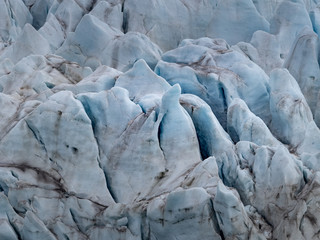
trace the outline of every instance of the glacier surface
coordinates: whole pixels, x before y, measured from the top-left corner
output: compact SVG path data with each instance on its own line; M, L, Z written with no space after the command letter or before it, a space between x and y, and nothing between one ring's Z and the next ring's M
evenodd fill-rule
M82 240L91 239L122 240L239 239L248 240L296 239L313 240L320 239L320 44L320 0L314 0L107 0L0 0L0 240Z

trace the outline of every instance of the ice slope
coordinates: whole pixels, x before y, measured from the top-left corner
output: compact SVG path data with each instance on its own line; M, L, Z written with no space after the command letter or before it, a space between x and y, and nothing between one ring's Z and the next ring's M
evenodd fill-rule
M298 239L313 240L320 239L320 77L319 62L320 2L316 0L188 0L0 0L0 239L62 239L155 240L246 239Z

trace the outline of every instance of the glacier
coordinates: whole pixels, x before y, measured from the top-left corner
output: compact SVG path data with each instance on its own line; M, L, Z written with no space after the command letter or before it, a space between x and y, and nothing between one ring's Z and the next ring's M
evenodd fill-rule
M202 239L231 240L235 239L252 240L313 240L320 239L320 33L320 0L314 0L122 0L0 0L0 240L101 240L197 240Z

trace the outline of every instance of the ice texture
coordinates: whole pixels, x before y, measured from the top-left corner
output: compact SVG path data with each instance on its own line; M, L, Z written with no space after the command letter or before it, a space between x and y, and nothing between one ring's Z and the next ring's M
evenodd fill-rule
M320 240L320 69L319 64L320 4L319 0L132 0L0 0L0 239L17 240L85 240L89 239L132 240L224 239L263 240L284 239Z

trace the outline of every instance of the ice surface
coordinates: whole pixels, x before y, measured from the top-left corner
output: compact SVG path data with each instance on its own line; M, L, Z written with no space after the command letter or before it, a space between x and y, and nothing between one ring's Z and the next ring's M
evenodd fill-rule
M99 1L89 14L91 14L95 16L102 21L115 28L122 30L123 22L123 16L122 7L121 3L114 5L106 1Z
M275 147L279 145L280 143L272 134L268 128L262 120L251 112L248 107L243 100L237 98L233 100L228 109L228 117L227 115L228 122L228 126L227 124L228 131L234 142L243 141L248 141L254 143L258 145L263 145Z
M26 24L23 29L22 33L19 36L14 43L4 50L4 52L1 56L0 60L7 58L11 59L14 63L16 63L23 58L28 56L29 55L37 54L38 55L45 55L49 53L50 53L50 49L49 44L46 40L46 39L41 36L30 24Z
M255 114L259 116L266 122L270 122L269 103L269 78L261 68L237 51L232 50L224 40L218 39L201 38L197 40L184 40L177 49L171 50L164 54L155 69L155 72L167 80L171 84L179 83L183 93L190 93L198 96L207 102L218 119L224 128L226 127L227 111L228 106L234 98L241 98L245 101Z
M154 67L159 59L160 58L161 50L145 36L139 33L130 32L126 34L124 34L119 30L101 21L92 15L88 14L83 17L73 33L71 33L64 43L55 53L62 56L68 60L76 61L82 65L89 66L94 69L103 64L111 66L120 70L124 70L132 66L137 59L144 58L150 66Z
M1 21L0 26L0 30L1 44L8 44L14 41L21 32L21 28L22 29L26 23L32 23L33 18L31 14L25 5L22 0L0 0L0 17Z
M0 0L0 239L80 239L140 240L215 239L261 239L319 240L320 224L320 81L319 53L320 19L320 0L278 0L262 1L240 0L148 0Z
M260 30L269 31L270 25L259 13L255 7L253 1L243 0L227 0L225 1L218 1L217 6L212 13L213 15L208 25L207 34L208 37L221 38L225 39L229 44L235 44L241 41L249 41L252 35L255 31Z

